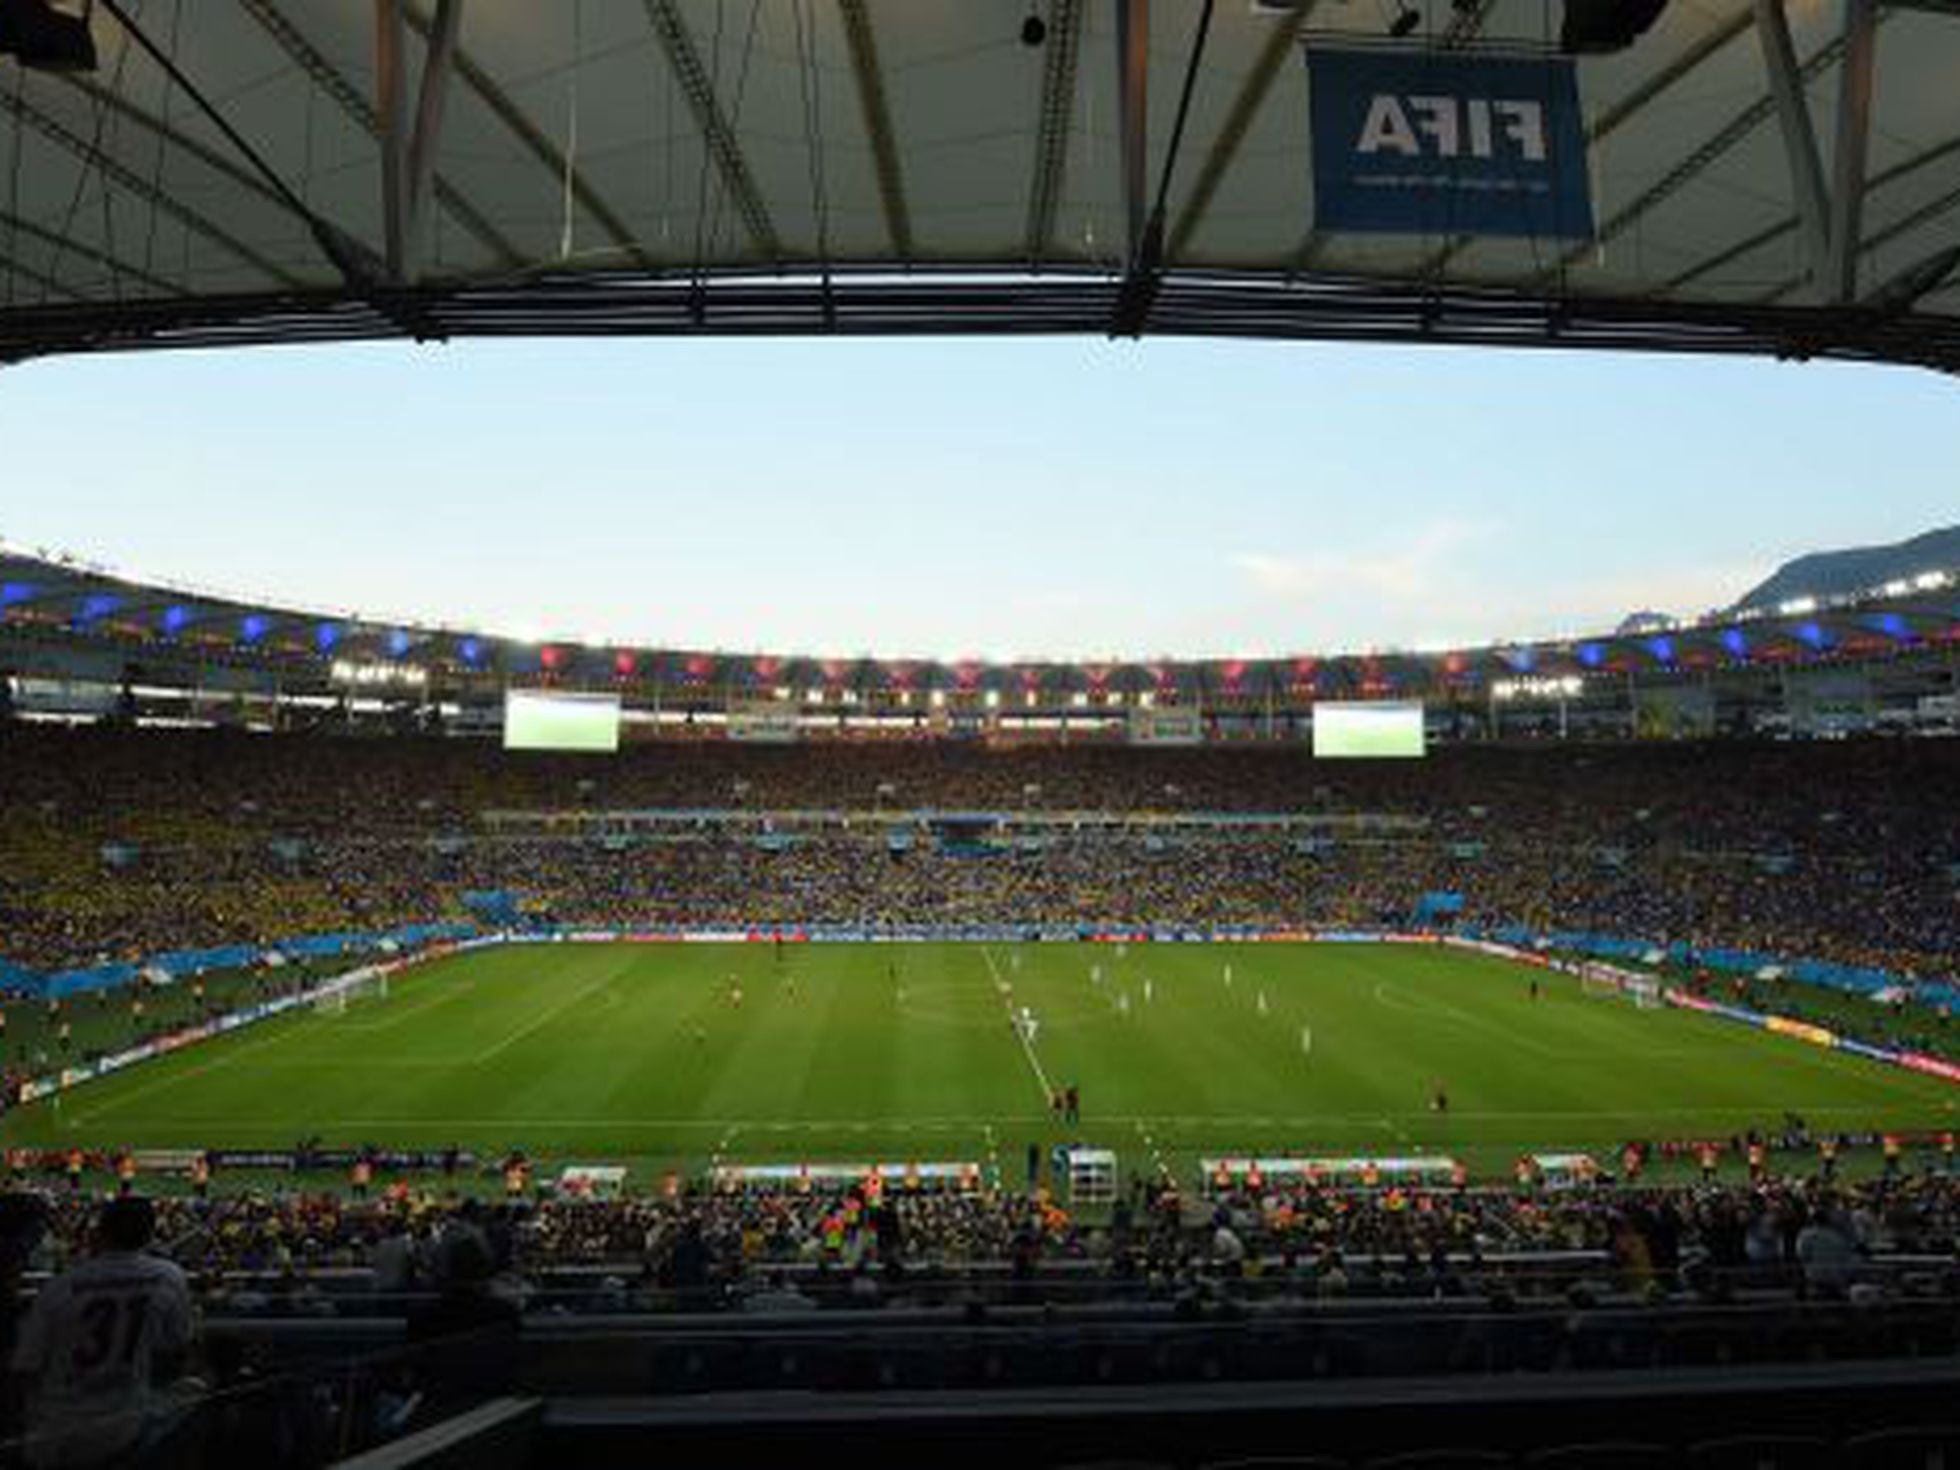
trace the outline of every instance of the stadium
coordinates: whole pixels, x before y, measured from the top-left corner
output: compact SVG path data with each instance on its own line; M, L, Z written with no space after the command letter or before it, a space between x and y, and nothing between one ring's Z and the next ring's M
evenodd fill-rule
M800 1453L1018 1455L1032 1464L1934 1466L1960 1449L1950 1405L1960 1336L1960 536L1786 569L1720 610L1433 645L1369 639L1248 656L980 657L835 648L516 634L486 621L367 614L369 587L320 598L303 531L226 584L0 540L0 1141L10 1395L0 1464L623 1464ZM177 362L403 338L874 337L1189 337L1818 359L1925 377L1957 370L1950 6L1627 3L1336 5L689 3L328 7L0 0L1 361L144 362L167 400ZM594 570L565 564L516 584L529 617ZM1332 156L1346 126L1401 172ZM764 521L761 495L706 514Z

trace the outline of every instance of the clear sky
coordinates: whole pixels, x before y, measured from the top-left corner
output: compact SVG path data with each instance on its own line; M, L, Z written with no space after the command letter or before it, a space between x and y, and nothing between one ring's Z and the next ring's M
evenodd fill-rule
M1763 362L1202 342L1066 340L546 342L273 350L52 360L0 371L0 538L226 592L529 635L796 652L999 658L1262 654L1477 641L1605 628L1636 607L1691 614L1729 602L1788 555L1897 538L1960 519L1960 383L1916 371Z

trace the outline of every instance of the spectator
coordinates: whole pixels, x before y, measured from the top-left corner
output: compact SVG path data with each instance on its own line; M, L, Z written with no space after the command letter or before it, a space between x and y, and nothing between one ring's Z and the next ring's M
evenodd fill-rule
M184 1402L177 1381L193 1344L194 1318L188 1282L179 1265L147 1252L156 1228L152 1202L139 1196L122 1196L102 1207L97 1225L97 1254L45 1285L36 1298L16 1346L12 1367L26 1382L29 1461L37 1465L70 1467L158 1462L166 1455L169 1436L181 1421Z

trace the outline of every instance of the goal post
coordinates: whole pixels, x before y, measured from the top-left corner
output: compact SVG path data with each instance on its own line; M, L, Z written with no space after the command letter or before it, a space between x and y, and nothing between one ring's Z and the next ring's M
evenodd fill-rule
M329 983L314 996L312 1006L315 1013L325 1015L342 1015L352 1003L372 1000L385 1000L389 994L387 971L363 967Z
M1619 980L1610 973L1602 972L1598 967L1587 965L1580 968L1581 990L1587 997L1598 999L1610 999L1619 997L1622 988Z
M1664 1005L1662 985L1656 977L1594 962L1582 962L1576 967L1583 994L1591 998L1624 1000L1643 1010L1658 1010Z

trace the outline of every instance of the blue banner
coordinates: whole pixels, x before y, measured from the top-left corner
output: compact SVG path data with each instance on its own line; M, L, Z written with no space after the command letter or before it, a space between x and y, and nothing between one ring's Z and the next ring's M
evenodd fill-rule
M1585 139L1573 63L1562 56L1494 57L1454 52L1310 47L1308 51L1315 229L1442 236L1465 234L1584 240L1594 235Z

